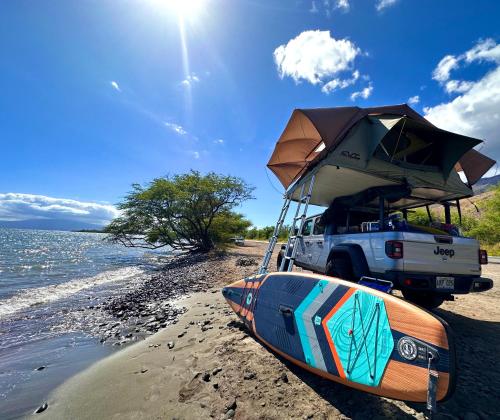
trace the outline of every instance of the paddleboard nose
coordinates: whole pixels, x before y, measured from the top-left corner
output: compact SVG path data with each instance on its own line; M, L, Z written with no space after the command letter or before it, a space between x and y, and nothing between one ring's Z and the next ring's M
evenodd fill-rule
M233 310L237 313L239 312L242 298L245 286L245 280L240 280L225 286L222 290L222 294L226 300Z

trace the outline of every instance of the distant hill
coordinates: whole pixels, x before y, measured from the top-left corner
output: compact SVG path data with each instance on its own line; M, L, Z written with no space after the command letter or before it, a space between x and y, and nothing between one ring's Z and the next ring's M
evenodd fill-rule
M43 219L32 219L34 220L14 221L0 221L0 228L10 228L27 229L50 230L74 231L81 230L102 230L104 226L82 222L67 220Z
M475 194L479 194L486 191L489 188L497 185L500 181L500 175L495 175L495 176L487 178L482 178L473 186L473 190Z

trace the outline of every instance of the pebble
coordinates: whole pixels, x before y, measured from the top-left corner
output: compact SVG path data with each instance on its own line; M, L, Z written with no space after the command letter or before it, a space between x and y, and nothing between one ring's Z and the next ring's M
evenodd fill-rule
M281 381L285 383L288 383L289 381L288 377L286 373L287 372L283 372L280 377Z
M232 419L235 415L235 410L233 409L231 409L227 411L224 417L226 419Z
M40 366L34 370L39 371L41 371L45 369L47 367L45 366Z
M256 376L257 375L253 372L249 372L244 375L244 380L251 380L255 378Z
M48 403L46 402L41 405L41 406L36 409L35 414L41 413L47 409L48 407Z
M213 369L212 374L214 376L218 374L218 373L222 371L222 368L221 367L217 367Z
M203 381L208 382L210 381L210 373L206 372L207 373L204 373L202 377Z
M175 345L176 344L172 341L171 341L167 343L169 349L173 349Z

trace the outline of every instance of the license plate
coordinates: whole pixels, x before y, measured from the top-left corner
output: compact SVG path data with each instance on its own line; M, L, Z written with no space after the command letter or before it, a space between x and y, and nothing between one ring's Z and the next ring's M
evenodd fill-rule
M452 277L438 276L436 278L436 288L439 289L454 289L454 278Z

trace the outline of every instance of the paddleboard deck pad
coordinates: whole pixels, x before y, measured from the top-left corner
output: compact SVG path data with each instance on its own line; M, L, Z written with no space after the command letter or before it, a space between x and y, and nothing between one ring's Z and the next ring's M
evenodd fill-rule
M442 401L453 393L455 381L455 363L454 352L446 323L428 312L399 298L367 287L331 277L300 273L284 273L280 272L254 276L236 282L222 289L223 295L236 314L245 322L256 338L274 351L295 364L321 376L354 388L389 398L417 402L427 402L429 387L432 387L437 401Z

